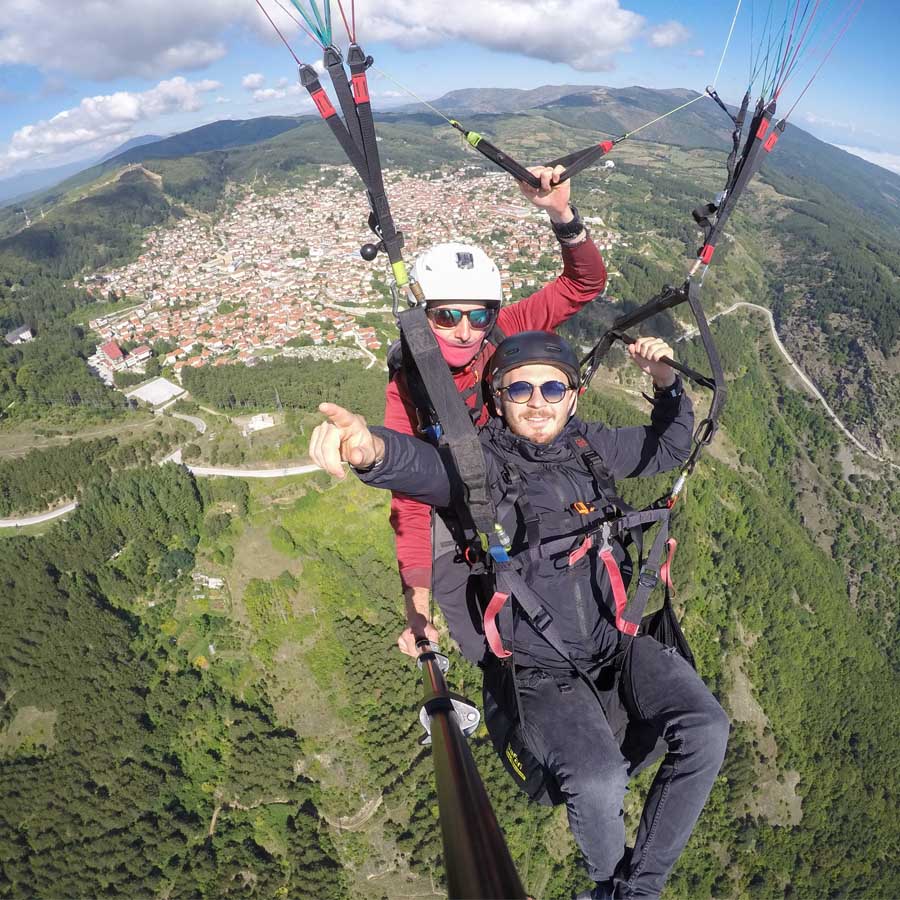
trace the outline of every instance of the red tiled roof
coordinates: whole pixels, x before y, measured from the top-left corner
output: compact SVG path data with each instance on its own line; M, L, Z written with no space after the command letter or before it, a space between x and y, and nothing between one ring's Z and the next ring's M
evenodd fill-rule
M110 341L101 346L101 351L112 361L118 361L124 359L124 354L115 341Z

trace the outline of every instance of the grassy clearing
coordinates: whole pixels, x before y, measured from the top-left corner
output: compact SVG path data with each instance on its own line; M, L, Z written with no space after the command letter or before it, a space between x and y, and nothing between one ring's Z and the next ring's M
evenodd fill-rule
M19 708L9 726L0 732L0 757L13 756L21 751L29 753L45 753L51 751L56 742L55 727L58 715L55 710L44 711L32 706Z
M90 426L73 431L71 423L54 425L51 421L31 422L7 425L0 429L0 457L11 458L22 456L32 450L67 444L74 440L86 440L113 435L126 442L146 436L154 428L172 431L172 426L163 424L167 421L165 417L156 417L145 411L135 411L124 417L112 422Z

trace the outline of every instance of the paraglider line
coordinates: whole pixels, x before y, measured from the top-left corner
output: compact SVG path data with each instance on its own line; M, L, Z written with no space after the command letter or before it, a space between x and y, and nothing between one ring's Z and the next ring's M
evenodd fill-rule
M816 0L815 6L810 17L806 22L803 32L797 44L790 61L782 74L781 81L776 92L776 97L780 94L786 84L787 80L797 63L798 57L806 39L811 25L816 16L819 6L820 0Z
M743 0L738 0L737 5L725 44L712 85L714 90L718 80L730 43L741 6Z
M793 104L784 118L786 119L790 116L817 76L831 55L836 46L843 37L863 5L864 0L855 0L855 8L853 2L848 8L848 10L853 9L840 31L804 88Z
M278 0L274 0L277 6L316 44L321 47L321 43L315 35L301 22Z
M350 22L349 24L341 0L337 0L340 13L349 39L351 43L356 43L355 32L355 9L352 15L353 25L352 29Z
M298 66L303 65L280 30L269 15L259 0L255 0L258 6L283 42L291 54Z

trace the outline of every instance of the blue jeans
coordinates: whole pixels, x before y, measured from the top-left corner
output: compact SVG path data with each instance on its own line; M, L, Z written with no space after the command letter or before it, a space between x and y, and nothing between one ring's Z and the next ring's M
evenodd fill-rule
M565 797L571 831L588 864L589 876L598 882L615 882L616 897L657 897L692 832L724 758L729 728L728 717L692 667L674 651L645 636L632 641L630 665L621 678L630 676L631 700L626 721L618 684L600 685L604 709L582 678L536 669L523 669L517 674L525 741L534 754L555 774ZM638 731L645 751L659 737L667 749L644 806L633 851L626 855L623 803L629 777L639 764L627 748L634 743L628 733Z

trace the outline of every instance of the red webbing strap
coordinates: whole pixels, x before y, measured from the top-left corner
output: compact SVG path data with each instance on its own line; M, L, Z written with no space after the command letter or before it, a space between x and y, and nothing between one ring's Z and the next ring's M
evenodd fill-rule
M367 81L367 77L363 71L352 76L352 86L354 101L357 105L370 102L370 96Z
M569 566L575 565L578 561L586 555L593 546L593 539L589 534L583 541L581 545L570 553L568 560Z
M311 93L310 95L318 110L323 119L327 119L332 116L336 115L336 111L331 103L324 90L322 88Z
M484 633L493 654L499 659L509 658L512 654L503 647L496 623L496 618L503 606L509 598L510 594L496 591L491 598L484 615Z
M599 555L603 562L609 578L614 598L616 610L616 626L619 631L631 636L637 635L638 624L626 621L623 616L628 604L628 599L620 570L611 549L601 551Z
M674 586L671 577L671 567L677 547L677 540L674 538L669 538L667 542L668 554L665 563L661 566L659 575L661 579L670 591L674 591Z

